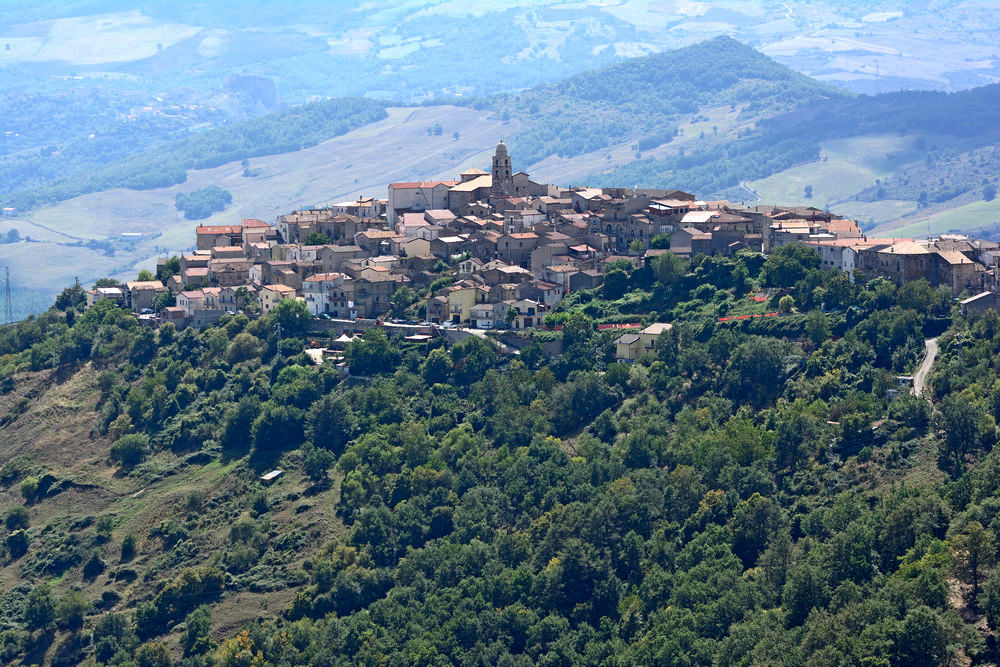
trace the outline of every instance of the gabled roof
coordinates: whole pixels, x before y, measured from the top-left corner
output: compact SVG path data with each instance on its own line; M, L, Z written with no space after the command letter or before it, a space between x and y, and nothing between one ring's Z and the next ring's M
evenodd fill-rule
M446 181L440 181L412 182L406 182L392 183L389 185L390 189L398 190L405 189L431 189L440 186L452 187L460 182L451 180Z
M196 234L214 235L231 234L239 234L243 231L241 225L225 226L205 226L199 225L196 229Z

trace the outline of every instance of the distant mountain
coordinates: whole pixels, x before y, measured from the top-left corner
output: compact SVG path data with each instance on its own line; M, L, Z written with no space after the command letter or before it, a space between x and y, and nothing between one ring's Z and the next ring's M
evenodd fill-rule
M805 105L847 100L851 94L822 84L773 61L756 50L729 37L720 37L688 47L638 58L578 74L560 82L539 86L518 94L496 96L485 103L499 112L521 119L525 129L512 138L512 151L519 163L532 164L552 154L569 157L615 145L626 140L636 140L639 149L649 149L672 141L680 119L696 114L702 107L739 106L743 119L766 117Z
M747 135L723 140L707 140L694 151L653 159L643 159L594 175L594 184L631 183L647 186L659 185L667 181L680 184L705 196L720 196L743 181L767 177L795 165L820 159L820 142L832 139L875 134L932 135L950 138L949 151L960 153L1000 142L1000 85L995 84L967 91L952 93L921 91L908 91L869 96L803 99L797 108L760 119Z

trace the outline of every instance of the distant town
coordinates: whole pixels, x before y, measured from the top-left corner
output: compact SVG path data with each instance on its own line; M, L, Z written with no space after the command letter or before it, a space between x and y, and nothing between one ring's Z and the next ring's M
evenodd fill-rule
M508 148L502 141L496 148L490 173L474 168L461 173L456 180L390 183L386 199L367 198L280 215L274 224L247 218L239 225L197 227L195 251L158 262L157 279L100 285L87 292L87 306L111 298L146 320L198 327L211 325L230 312L266 313L284 299L302 299L314 318L345 321L386 319L395 310L416 305L423 318L406 323L445 328L524 329L543 326L546 315L571 291L600 287L607 265L623 260L637 267L668 251L685 258L700 254L730 256L742 250L766 253L794 241L816 249L825 269L836 268L852 276L883 277L898 285L920 279L949 288L955 296L970 293L962 308L994 307L1000 244L951 234L932 239L866 238L856 222L817 208L764 205L745 206L725 201L701 201L693 194L678 190L565 187L536 183L524 172L512 172Z

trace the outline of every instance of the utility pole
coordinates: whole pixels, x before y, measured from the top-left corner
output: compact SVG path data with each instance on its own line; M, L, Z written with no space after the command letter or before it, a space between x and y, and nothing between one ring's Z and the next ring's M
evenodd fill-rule
M10 281L10 274L9 267L5 267L5 304L4 315L5 323L13 323L12 307Z

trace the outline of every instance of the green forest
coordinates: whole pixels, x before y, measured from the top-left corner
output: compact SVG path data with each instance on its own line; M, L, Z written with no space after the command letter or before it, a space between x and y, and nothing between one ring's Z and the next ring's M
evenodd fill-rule
M187 193L178 193L175 198L175 207L184 213L185 219L198 220L207 218L217 212L223 211L232 201L232 196L230 192L217 186L208 186L208 187Z
M206 330L147 327L106 300L84 312L82 288L67 288L46 314L0 330L0 444L3 511L0 610L0 659L9 664L205 665L462 664L818 664L929 665L997 660L993 631L1000 622L1000 570L996 569L1000 502L995 445L1000 407L1000 315L962 317L948 293L918 281L899 288L882 279L855 282L835 271L823 271L813 251L793 243L767 257L743 251L734 258L659 256L640 269L620 262L606 287L576 292L552 315L559 331L535 331L515 356L484 340L408 342L373 328L345 348L346 376L330 362L315 366L303 350L317 339L303 305L287 299L265 317L229 316ZM668 321L674 325L634 365L613 362L617 332L599 323ZM941 349L923 397L899 387L896 376L912 372L933 335ZM274 468L285 473L269 487L258 478Z

